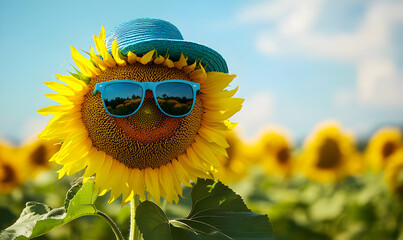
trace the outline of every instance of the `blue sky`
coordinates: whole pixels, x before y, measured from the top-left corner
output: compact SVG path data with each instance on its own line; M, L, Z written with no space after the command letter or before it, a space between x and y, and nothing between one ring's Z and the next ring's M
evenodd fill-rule
M351 1L309 0L305 1L291 0L259 1L143 1L0 1L0 51L3 55L0 59L0 137L18 143L33 137L42 129L50 118L39 115L36 110L54 103L42 95L52 91L43 86L42 81L52 81L55 74L65 74L71 60L70 45L86 51L94 45L92 35L99 34L102 25L109 31L115 26L127 20L142 17L154 17L170 21L179 28L185 39L206 45L218 51L227 61L230 72L238 75L232 86L240 86L237 96L246 99L243 110L232 119L239 122L239 130L243 135L251 137L267 125L278 125L289 130L295 139L303 139L317 123L329 119L335 119L359 136L368 136L379 126L388 125L403 126L403 44L403 1L375 1L361 0Z

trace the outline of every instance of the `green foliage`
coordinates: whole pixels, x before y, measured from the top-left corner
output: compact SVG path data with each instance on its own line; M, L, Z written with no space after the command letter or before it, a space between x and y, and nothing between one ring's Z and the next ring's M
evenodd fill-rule
M36 237L42 235L75 219L87 215L93 215L97 213L97 209L93 205L97 197L97 191L94 190L94 182L88 182L83 185L77 183L71 187L67 194L64 207L54 209L42 203L34 202L28 202L25 208L22 212L18 220L11 226L0 233L0 239L27 239Z
M291 179L285 179L256 174L244 182L249 188L241 189L242 183L238 183L234 187L235 191L242 193L248 205L254 212L261 213L269 212L275 235L277 240L318 239L350 239L354 240L369 239L375 240L380 239L403 239L403 201L392 194L388 189L382 174L367 173L359 176L347 178L339 182L329 183L317 183L298 176Z
M154 203L147 201L140 204L136 212L136 221L143 235L145 240L151 240L156 239L160 240L187 239L207 240L250 239L274 239L272 227L267 216L254 213L247 208L240 196L218 181L199 179L197 183L194 187L191 194L192 198L192 209L189 215L184 218L169 221L164 212Z

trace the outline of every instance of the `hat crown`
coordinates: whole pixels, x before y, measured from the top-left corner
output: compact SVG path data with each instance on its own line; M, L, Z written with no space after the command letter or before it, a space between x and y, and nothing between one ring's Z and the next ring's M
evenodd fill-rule
M143 18L135 19L123 23L117 26L110 32L106 38L105 42L108 49L110 51L112 43L117 38L117 43L120 49L124 49L128 46L145 41L152 40L161 39L180 40L184 40L182 35L177 27L170 23L161 19Z

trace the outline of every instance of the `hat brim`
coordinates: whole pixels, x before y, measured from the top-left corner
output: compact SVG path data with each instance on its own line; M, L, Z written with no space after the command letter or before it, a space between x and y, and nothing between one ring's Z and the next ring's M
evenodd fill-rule
M171 60L177 60L180 58L180 54L183 53L185 57L188 57L188 62L192 63L199 60L207 72L215 71L218 72L228 73L228 68L226 62L220 54L214 50L206 46L202 45L192 42L182 40L162 39L155 39L151 40L148 40L131 44L126 42L126 43L123 42L118 45L125 46L120 50L123 54L127 54L130 51L138 55L143 54L150 51L154 49L161 55L168 53Z

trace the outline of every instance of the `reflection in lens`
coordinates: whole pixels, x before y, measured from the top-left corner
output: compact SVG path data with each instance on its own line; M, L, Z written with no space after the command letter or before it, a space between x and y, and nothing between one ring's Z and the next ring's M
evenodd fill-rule
M106 108L110 114L119 116L123 116L131 114L136 111L139 107L142 99L142 89L139 85L130 83L117 83L115 84L111 84L106 86L103 93L103 100L105 104Z
M179 116L187 114L190 112L194 101L193 90L191 86L187 84L181 83L170 82L168 83L163 83L157 86L155 92L158 104L163 111L167 114L175 116Z

